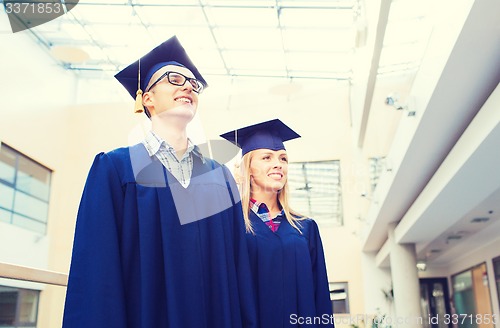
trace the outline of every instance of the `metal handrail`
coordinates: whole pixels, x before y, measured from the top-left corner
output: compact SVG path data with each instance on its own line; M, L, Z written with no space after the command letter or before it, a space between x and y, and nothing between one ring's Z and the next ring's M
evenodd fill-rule
M67 286L68 278L68 274L53 271L45 270L29 267L5 263L0 263L0 278L3 278L41 283L53 285L63 286Z

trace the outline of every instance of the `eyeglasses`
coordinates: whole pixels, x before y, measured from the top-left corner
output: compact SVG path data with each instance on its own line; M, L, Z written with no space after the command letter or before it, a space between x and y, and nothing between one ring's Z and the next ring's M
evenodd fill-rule
M198 79L188 77L182 74L177 72L167 71L158 78L146 91L147 92L151 90L156 84L166 77L169 83L173 85L179 86L183 86L187 81L192 85L193 91L199 94L203 91L204 86Z

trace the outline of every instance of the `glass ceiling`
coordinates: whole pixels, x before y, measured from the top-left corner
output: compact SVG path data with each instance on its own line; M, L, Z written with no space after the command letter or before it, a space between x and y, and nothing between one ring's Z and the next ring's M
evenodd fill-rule
M50 22L30 29L40 45L51 52L65 68L76 71L84 77L91 77L96 73L108 72L112 75L157 45L176 34L204 75L235 77L285 78L317 78L350 81L352 77L356 51L365 45L370 29L364 0L318 0L314 1L286 0L128 0L114 0L98 1L82 0L68 13ZM379 73L391 73L416 69L425 47L430 31L429 25L424 22L429 1L398 0L392 3L379 69ZM75 57L75 49L81 56Z
M60 65L86 79L110 77L171 36L176 35L207 80L212 81L214 77L231 81L250 79L263 83L274 81L290 82L297 79L322 79L353 84L356 71L366 78L371 67L373 54L377 51L375 39L381 25L385 28L382 44L379 49L380 59L376 65L377 82L382 76L400 74L408 77L417 72L432 30L432 0L391 0L387 19L379 19L379 1L355 0L111 0L100 1L81 0L73 9L63 16L29 30L39 45L50 53ZM290 165L290 183L298 211L324 221L342 225L342 207L338 161Z

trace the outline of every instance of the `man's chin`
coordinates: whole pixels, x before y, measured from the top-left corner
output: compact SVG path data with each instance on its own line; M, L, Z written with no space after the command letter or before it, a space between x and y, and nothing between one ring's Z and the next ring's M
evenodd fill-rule
M185 118L190 120L195 116L196 112L196 108L190 104L179 104L178 106L168 109L165 110L158 114L158 116L163 117L169 117L173 116L180 117L185 117Z

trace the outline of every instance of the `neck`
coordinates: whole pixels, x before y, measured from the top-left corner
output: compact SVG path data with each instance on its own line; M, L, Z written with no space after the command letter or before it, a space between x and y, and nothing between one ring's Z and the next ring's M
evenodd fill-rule
M176 152L177 157L181 158L184 154L186 150L188 145L186 128L186 124L179 124L179 122L169 119L163 119L157 115L153 115L151 118L152 126L152 131L162 139L166 141L169 145L173 147Z
M280 212L280 208L278 200L278 196L276 193L266 192L252 192L251 194L251 198L256 200L261 203L265 203L271 213Z

